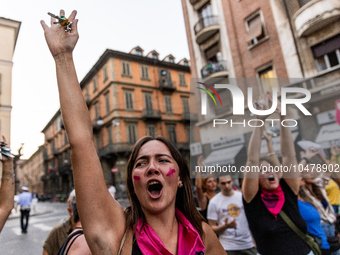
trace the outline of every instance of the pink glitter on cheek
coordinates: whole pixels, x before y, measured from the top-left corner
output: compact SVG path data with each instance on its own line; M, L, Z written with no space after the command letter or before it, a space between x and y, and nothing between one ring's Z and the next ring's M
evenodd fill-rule
M140 180L140 176L135 176L137 175L133 176L133 179L136 180Z
M166 175L166 176L170 176L176 172L176 170L175 169L171 169L171 167L169 171Z

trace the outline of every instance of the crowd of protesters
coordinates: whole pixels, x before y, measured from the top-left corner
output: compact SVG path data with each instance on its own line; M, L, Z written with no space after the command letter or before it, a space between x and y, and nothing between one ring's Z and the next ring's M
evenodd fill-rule
M75 189L68 198L70 219L53 229L45 242L43 254L177 254L286 255L340 255L340 249L337 225L340 176L327 173L316 175L307 171L300 171L280 173L274 171L248 172L243 175L242 190L234 190L232 176L228 174L219 176L197 174L195 182L199 212L196 207L193 196L189 169L183 157L171 143L162 137L143 137L134 146L127 167L127 189L130 206L124 210L116 200L114 187L107 187L93 141L92 126L86 105L77 78L72 56L73 51L78 39L76 10L68 17L72 24L72 30L67 32L51 17L51 26L41 22L47 43L56 65L58 86L62 116L72 152L72 160ZM324 155L311 147L302 152L300 162L296 156L294 142L290 128L281 126L280 133L281 160L277 157L272 144L272 137L261 127L255 127L249 142L246 165L250 167L300 165L307 167L316 156L326 165L339 163L339 148L331 147L331 159L326 159ZM3 169L0 193L0 232L13 206L14 186L13 160L5 154L1 158ZM268 149L268 154L264 156L260 155L262 138L264 136ZM267 94L262 96L264 110L268 107L271 98ZM282 121L286 117L280 114L280 103L276 110ZM198 163L201 167L204 163L201 156ZM256 116L263 121L269 116ZM27 210L26 205L23 201L22 209ZM65 15L62 9L60 15ZM216 193L218 187L220 192Z

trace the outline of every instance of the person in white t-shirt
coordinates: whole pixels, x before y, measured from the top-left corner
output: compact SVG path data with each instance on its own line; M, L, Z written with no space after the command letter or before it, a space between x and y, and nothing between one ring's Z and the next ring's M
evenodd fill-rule
M112 197L115 199L116 189L113 185L109 184L107 185L108 189L108 190Z
M254 245L244 210L241 192L233 190L233 181L230 175L226 175L218 178L218 185L222 191L212 198L208 206L208 212L207 216L209 224L218 236L221 243L228 255L256 255L257 251Z

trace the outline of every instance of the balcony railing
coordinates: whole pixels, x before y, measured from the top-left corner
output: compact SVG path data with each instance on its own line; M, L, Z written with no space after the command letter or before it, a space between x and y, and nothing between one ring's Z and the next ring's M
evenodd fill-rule
M159 83L159 86L161 91L165 91L172 92L176 90L176 88L173 82L169 81L170 80L166 80L164 81Z
M201 73L203 79L204 78L218 72L227 71L227 62L225 61L220 61L218 62L211 62L209 63L201 69Z
M106 146L107 147L102 148L98 151L98 155L101 157L102 156L108 155L116 153L127 152L131 152L134 145L135 144L127 143L111 143Z
M184 122L182 123L193 121L197 121L198 115L194 113L186 112L182 114L181 117L181 122Z
M144 109L142 112L142 118L144 121L147 120L160 120L161 118L161 111L159 110L148 109Z
M218 20L217 16L210 16L202 18L195 24L194 28L196 36L202 29L215 25L218 25Z

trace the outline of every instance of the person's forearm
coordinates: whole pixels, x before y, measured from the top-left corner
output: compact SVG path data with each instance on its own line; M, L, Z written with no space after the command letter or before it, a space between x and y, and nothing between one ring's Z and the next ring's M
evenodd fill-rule
M68 135L68 139L71 146L79 142L79 139L83 140L85 138L92 140L92 135L93 137L91 122L88 110L78 81L76 72L73 60L72 53L59 54L59 55L55 57L56 69L60 103L61 111L66 131Z
M296 154L294 144L294 142L290 128L291 127L284 127L282 124L280 127L280 133L281 137L280 141L281 145L282 162L284 166L290 164L296 165L297 163ZM285 116L280 116L281 122L285 119Z
M8 210L9 212L13 209L14 205L14 199L13 201L14 195L14 188L15 186L13 165L13 161L9 160L11 161L6 161L2 163L3 170L2 175L1 181L0 196L0 208L3 209Z
M215 226L211 226L214 232L218 235L219 235L224 232L227 228L227 226L225 225L217 226L216 224Z
M251 167L252 166L259 166L259 163L261 146L262 138L261 140L262 135L261 134L261 128L259 127L255 127L252 134L249 144L247 155L247 166ZM257 178L259 173L258 172L258 171L253 172L249 172L245 171L244 178Z

